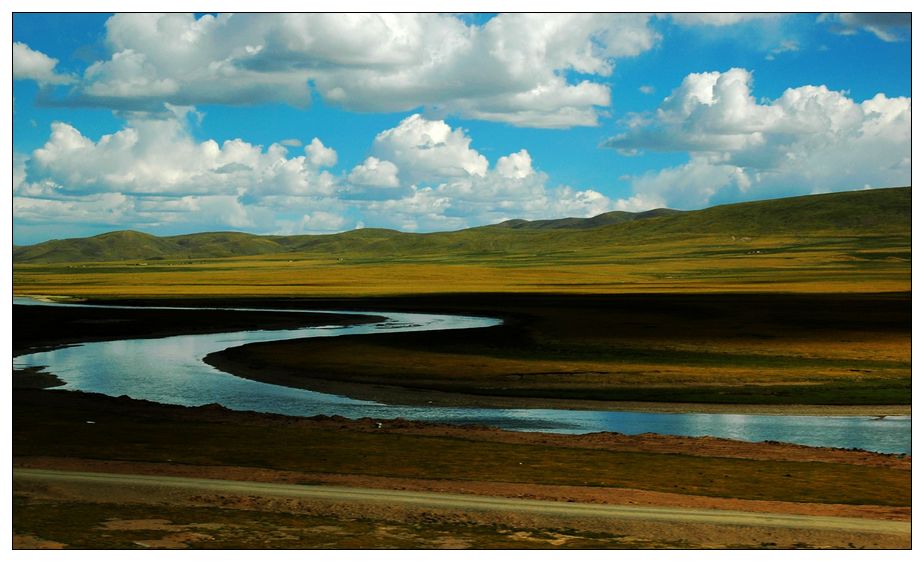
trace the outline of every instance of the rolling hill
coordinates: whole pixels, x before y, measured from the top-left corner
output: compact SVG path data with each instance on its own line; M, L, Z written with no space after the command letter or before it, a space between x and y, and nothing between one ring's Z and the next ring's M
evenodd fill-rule
M851 236L892 235L908 236L910 245L911 217L911 187L904 187L825 194L725 205L694 211L659 209L638 213L615 211L589 218L569 218L550 220L510 220L499 224L456 231L420 234L370 228L329 235L263 236L237 232L217 232L161 237L134 231L117 231L91 237L49 241L29 246L13 246L13 263L107 262L111 261L220 258L292 253L332 257L381 256L395 257L448 256L501 256L521 253L594 252L617 245L721 235L735 237L833 235Z

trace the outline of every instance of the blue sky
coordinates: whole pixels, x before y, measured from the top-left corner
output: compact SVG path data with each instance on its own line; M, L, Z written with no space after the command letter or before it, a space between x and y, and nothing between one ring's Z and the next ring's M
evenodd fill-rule
M15 14L13 21L14 243L22 244L129 228L164 235L210 230L238 230L259 233L324 233L366 226L416 231L450 230L510 219L593 215L612 210L639 211L657 207L692 209L724 203L823 192L910 184L910 17L893 14L684 14L676 16L633 14L454 15L406 14L385 17L354 15Z

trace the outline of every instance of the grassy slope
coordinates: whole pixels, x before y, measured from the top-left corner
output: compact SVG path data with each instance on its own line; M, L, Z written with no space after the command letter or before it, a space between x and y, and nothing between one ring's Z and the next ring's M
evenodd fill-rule
M591 252L609 249L626 242L670 237L714 235L754 236L770 234L796 236L835 232L845 235L891 234L901 236L910 233L910 187L819 195L721 206L693 212L609 213L588 219L563 219L552 221L517 221L447 233L413 234L381 229L366 229L327 236L259 236L241 233L206 233L162 238L131 231L114 232L90 238L53 241L14 249L14 260L18 263L37 263L231 257L293 252L343 257L439 255L465 257L471 254L518 253Z
M306 295L370 295L445 292L575 292L579 293L761 291L823 292L910 291L910 187L842 193L721 206L694 212L662 215L594 228L564 228L491 226L446 233L412 234L379 229L366 229L325 236L258 237L236 233L211 233L160 239L135 233L116 233L70 242L53 242L15 250L14 287L18 294L58 294L87 296ZM131 240L137 255L148 254L163 244L185 246L174 258L161 251L158 261L140 258L105 263L104 248L120 248L118 241ZM76 259L92 250L91 262L41 263L59 259ZM192 258L188 256L258 253L249 257Z

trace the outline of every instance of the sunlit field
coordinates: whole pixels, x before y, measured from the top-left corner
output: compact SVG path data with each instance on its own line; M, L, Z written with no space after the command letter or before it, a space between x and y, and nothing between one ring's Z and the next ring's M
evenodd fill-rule
M15 294L43 295L152 297L161 296L361 296L432 293L479 292L634 293L639 292L733 292L774 291L797 292L887 292L911 290L910 237L896 235L842 236L765 236L744 242L725 236L707 236L642 244L614 244L591 252L576 250L547 253L523 253L465 256L418 255L383 258L367 255L284 254L238 258L51 264L15 264L13 280Z

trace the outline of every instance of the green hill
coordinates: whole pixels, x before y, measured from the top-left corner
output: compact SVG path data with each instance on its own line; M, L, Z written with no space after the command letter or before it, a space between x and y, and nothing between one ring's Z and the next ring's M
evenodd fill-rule
M815 195L718 206L698 211L654 210L641 213L614 211L590 218L572 218L532 221L516 220L458 231L420 234L370 228L329 235L264 236L235 232L221 232L161 237L133 231L118 231L87 238L55 240L29 246L13 247L14 263L42 263L214 258L293 253L330 257L426 259L430 256L459 258L552 255L559 253L596 253L616 245L720 235L739 237L833 235L844 236L895 235L910 236L911 226L911 187L904 187Z

